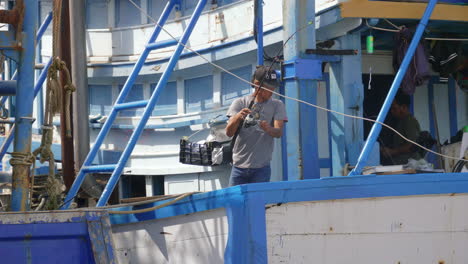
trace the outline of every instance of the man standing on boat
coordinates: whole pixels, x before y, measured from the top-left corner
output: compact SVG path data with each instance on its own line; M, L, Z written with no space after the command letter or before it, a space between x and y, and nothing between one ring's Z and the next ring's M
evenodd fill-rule
M227 113L229 120L226 129L227 136L232 137L238 132L233 149L233 165L231 173L229 185L231 186L249 183L266 182L270 180L271 172L270 163L272 156L274 142L274 138L280 138L283 133L283 126L287 118L284 104L279 99L272 99L272 93L278 86L278 80L275 72L267 67L263 66L257 66L252 78L252 83L254 83L255 90L253 94L236 99L231 105ZM257 88L260 84L263 88Z

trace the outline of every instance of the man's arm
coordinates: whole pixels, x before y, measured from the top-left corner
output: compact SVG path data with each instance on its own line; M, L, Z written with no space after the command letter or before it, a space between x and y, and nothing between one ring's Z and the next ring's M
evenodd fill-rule
M245 118L251 111L247 108L243 108L243 109L233 116L230 117L227 125L225 130L228 137L233 137L238 128L241 121L245 119Z
M282 136L283 132L284 121L282 120L274 120L274 125L273 127L268 124L269 123L265 121L261 121L260 124L260 126L266 133L272 137L276 138L280 138Z
M401 154L412 153L412 144L408 142L403 144L402 144L395 148L382 147L383 151L382 151L385 156L396 156Z

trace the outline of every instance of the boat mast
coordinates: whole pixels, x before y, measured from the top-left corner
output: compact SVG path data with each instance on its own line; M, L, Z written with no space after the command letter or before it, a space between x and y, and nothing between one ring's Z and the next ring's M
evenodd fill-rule
M68 93L64 92L62 94L62 108L60 112L60 130L61 142L62 164L63 179L67 190L70 188L73 183L75 177L74 164L73 130L73 126L69 127L71 131L67 131L67 126L66 124L68 117L70 124L73 119L72 104ZM60 58L66 65L69 70L72 71L74 67L71 67L70 36L69 4L67 0L60 0L62 3L62 8L60 14L61 26L60 35L60 47L58 53ZM64 85L66 82L65 74L61 74L61 81ZM71 114L67 117L67 112ZM70 103L66 104L68 99ZM75 81L72 77L73 83Z
M283 0L283 23L284 27L283 42L287 42L284 47L284 68L288 68L283 78L285 81L285 93L287 97L297 98L310 103L316 104L317 98L317 81L318 76L321 72L321 67L312 59L310 55L306 55L306 49L315 49L315 0L310 0L306 1L302 0ZM288 122L286 126L287 148L287 156L282 158L287 160L287 174L287 180L292 180L316 178L320 178L320 171L318 157L317 124L316 109L291 100L286 100L285 105L288 118ZM311 73L311 75L305 75L301 73Z
M70 16L71 50L71 58L72 66L71 71L72 79L76 87L76 91L73 96L73 115L75 118L73 119L75 152L75 171L79 171L89 151L89 123L88 119L89 113L88 105L89 107L88 87L86 41L86 29L85 10L86 1L69 0ZM88 175L83 184L83 188L86 190L91 189L88 182L90 178ZM88 191L86 192L90 195L93 195Z
M16 7L19 7L23 14L22 34L17 32L17 36L22 35L21 41L17 38L17 44L20 44L18 67L18 75L15 102L16 100L15 123L15 133L14 150L10 162L13 168L12 179L11 211L25 211L29 209L29 205L30 171L31 163L35 161L31 159L31 142L32 124L34 120L32 116L34 95L33 91L34 85L35 43L38 14L38 4L37 0L16 0ZM17 26L17 31L22 29Z

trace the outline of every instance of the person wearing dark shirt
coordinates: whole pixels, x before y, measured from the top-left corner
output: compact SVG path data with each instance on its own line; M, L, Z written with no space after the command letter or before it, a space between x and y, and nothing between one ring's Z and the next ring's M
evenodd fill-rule
M391 107L391 114L397 121L395 128L397 131L407 138L413 141L417 140L421 131L419 123L410 113L410 97L407 95L399 93L394 100ZM413 159L418 160L422 158L421 154L414 148L412 143L408 142L395 133L392 134L391 146L381 148L381 152L385 157L390 159L396 165L407 164L409 159Z

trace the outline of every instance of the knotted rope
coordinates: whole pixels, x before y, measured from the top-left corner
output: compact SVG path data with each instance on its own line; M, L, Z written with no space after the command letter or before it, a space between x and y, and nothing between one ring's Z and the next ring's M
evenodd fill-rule
M49 172L46 190L49 196L45 209L54 209L58 208L58 203L62 191L60 181L55 178L55 166L54 155L51 149L53 141L53 119L54 115L61 112L62 108L62 97L65 92L65 120L66 136L70 138L72 134L71 127L70 108L72 91L73 93L76 89L71 80L71 76L65 62L60 59L57 55L60 50L59 42L60 38L60 28L61 20L62 0L54 0L53 15L53 50L52 63L47 72L46 93L46 103L44 123L42 127L43 133L40 147L33 151L33 157L40 156L40 162L49 161ZM65 82L64 85L59 78L63 75Z

